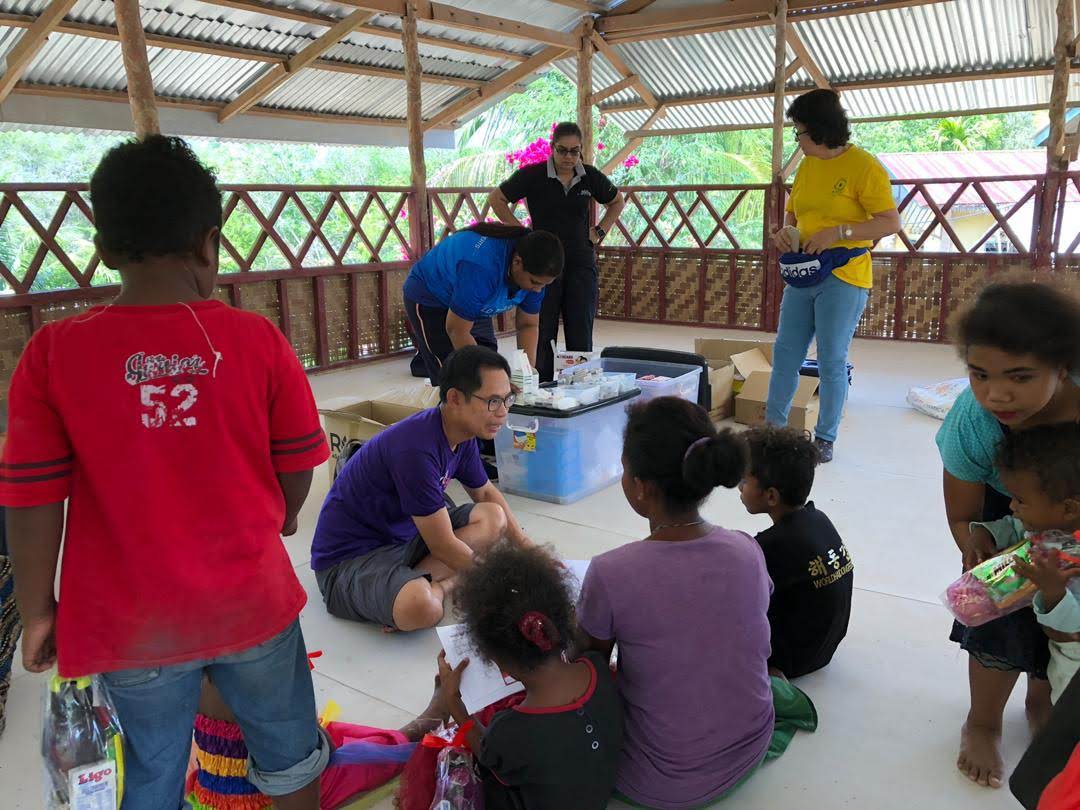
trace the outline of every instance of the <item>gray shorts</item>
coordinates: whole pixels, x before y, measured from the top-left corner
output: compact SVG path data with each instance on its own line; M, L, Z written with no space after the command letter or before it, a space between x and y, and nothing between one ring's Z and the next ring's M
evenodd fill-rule
M393 607L398 594L407 583L418 578L431 578L414 567L431 553L418 532L411 540L405 543L389 543L358 557L340 562L330 568L314 572L328 611L333 616L354 621L369 621L394 628ZM453 529L458 530L468 525L474 504L453 507L448 509Z

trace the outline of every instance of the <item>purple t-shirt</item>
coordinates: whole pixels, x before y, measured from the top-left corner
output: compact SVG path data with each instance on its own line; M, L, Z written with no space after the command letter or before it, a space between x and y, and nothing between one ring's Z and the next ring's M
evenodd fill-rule
M427 517L446 507L444 492L453 478L468 488L477 489L488 483L475 438L460 444L452 451L443 428L440 408L434 408L416 414L392 426L369 441L348 461L331 487L319 517L312 544L311 566L316 571L328 569L341 561L358 557L384 545L409 542L418 533L412 516Z
M636 802L664 810L695 807L718 797L761 761L770 743L775 718L767 662L770 652L770 628L767 616L772 586L759 545L746 534L718 528L701 539L681 542L639 541L594 557L585 577L577 613L583 629L597 639L617 641L619 653L617 682L624 704L624 747L617 780L617 789Z

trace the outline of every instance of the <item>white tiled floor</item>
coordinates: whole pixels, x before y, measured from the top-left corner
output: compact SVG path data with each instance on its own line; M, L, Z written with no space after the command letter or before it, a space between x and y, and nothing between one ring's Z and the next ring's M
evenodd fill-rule
M959 559L946 529L940 487L941 468L932 439L938 423L907 408L903 399L909 386L961 375L960 365L948 347L858 340L853 350L855 382L834 463L820 470L813 498L834 520L856 560L856 590L850 634L829 668L800 682L818 706L821 727L814 735L799 734L784 758L764 768L732 801L732 807L767 810L783 807L935 808L992 810L1017 806L1007 792L974 787L954 769L957 735L966 707L966 661L947 640L949 618L936 598L955 574ZM386 636L376 629L327 617L306 561L315 519L329 479L320 470L297 535L287 544L311 601L301 617L310 649L323 649L314 678L320 701L332 698L342 705L345 719L372 725L397 727L423 708L430 695L438 644L434 632ZM558 506L512 497L510 502L534 540L550 542L569 559L590 556L644 535L644 523L625 506L618 486L574 504ZM17 669L8 710L8 731L0 741L0 807L13 810L40 806L37 742L41 681ZM410 382L405 360L313 377L316 398L373 394ZM599 345L643 345L688 349L697 333L692 329L601 323L596 330ZM766 524L745 514L735 493L718 492L707 505L707 517L720 524L755 531ZM1029 742L1019 691L1008 710L1004 753L1011 768Z

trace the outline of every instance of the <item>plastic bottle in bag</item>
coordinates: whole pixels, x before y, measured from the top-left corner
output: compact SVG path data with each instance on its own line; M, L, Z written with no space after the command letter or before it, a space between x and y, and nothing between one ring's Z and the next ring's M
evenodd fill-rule
M46 688L43 718L42 751L45 773L45 810L118 810L123 794L123 736L116 713L100 680L96 676L65 680L54 674Z
M442 749L438 756L436 770L436 790L430 810L484 810L483 786L474 769L473 756L467 749L451 747Z

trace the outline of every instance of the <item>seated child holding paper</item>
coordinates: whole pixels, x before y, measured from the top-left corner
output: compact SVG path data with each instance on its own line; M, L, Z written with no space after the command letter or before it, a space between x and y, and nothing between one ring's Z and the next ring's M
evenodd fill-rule
M774 587L768 614L771 630L770 672L795 679L827 666L848 629L853 587L853 563L850 555L830 519L809 500L819 453L808 435L788 428L762 427L744 433L750 449L750 467L740 486L741 499L750 514L769 514L774 526L757 534Z
M998 549L1003 550L1022 541L1027 534L1059 530L1070 534L1080 529L1080 423L1073 422L1007 432L999 450L998 465L1002 482L1014 496L1011 505L1014 515L994 522L972 524L972 532L983 531L989 533ZM1055 703L1080 667L1080 566L1061 569L1058 550L1033 549L1031 565L1016 559L1013 564L1016 571L1040 587L1032 607L1049 640L1050 660L1047 671L1051 686L1051 700Z
M622 742L621 706L606 656L592 651L572 662L563 657L577 635L568 571L544 549L503 544L489 551L475 567L463 571L453 599L470 638L479 655L525 685L525 700L511 709L497 713L486 729L471 719L459 693L468 658L453 670L442 653L439 662L442 703L461 726L473 723L466 738L482 768L486 810L537 808L605 809L613 791Z

